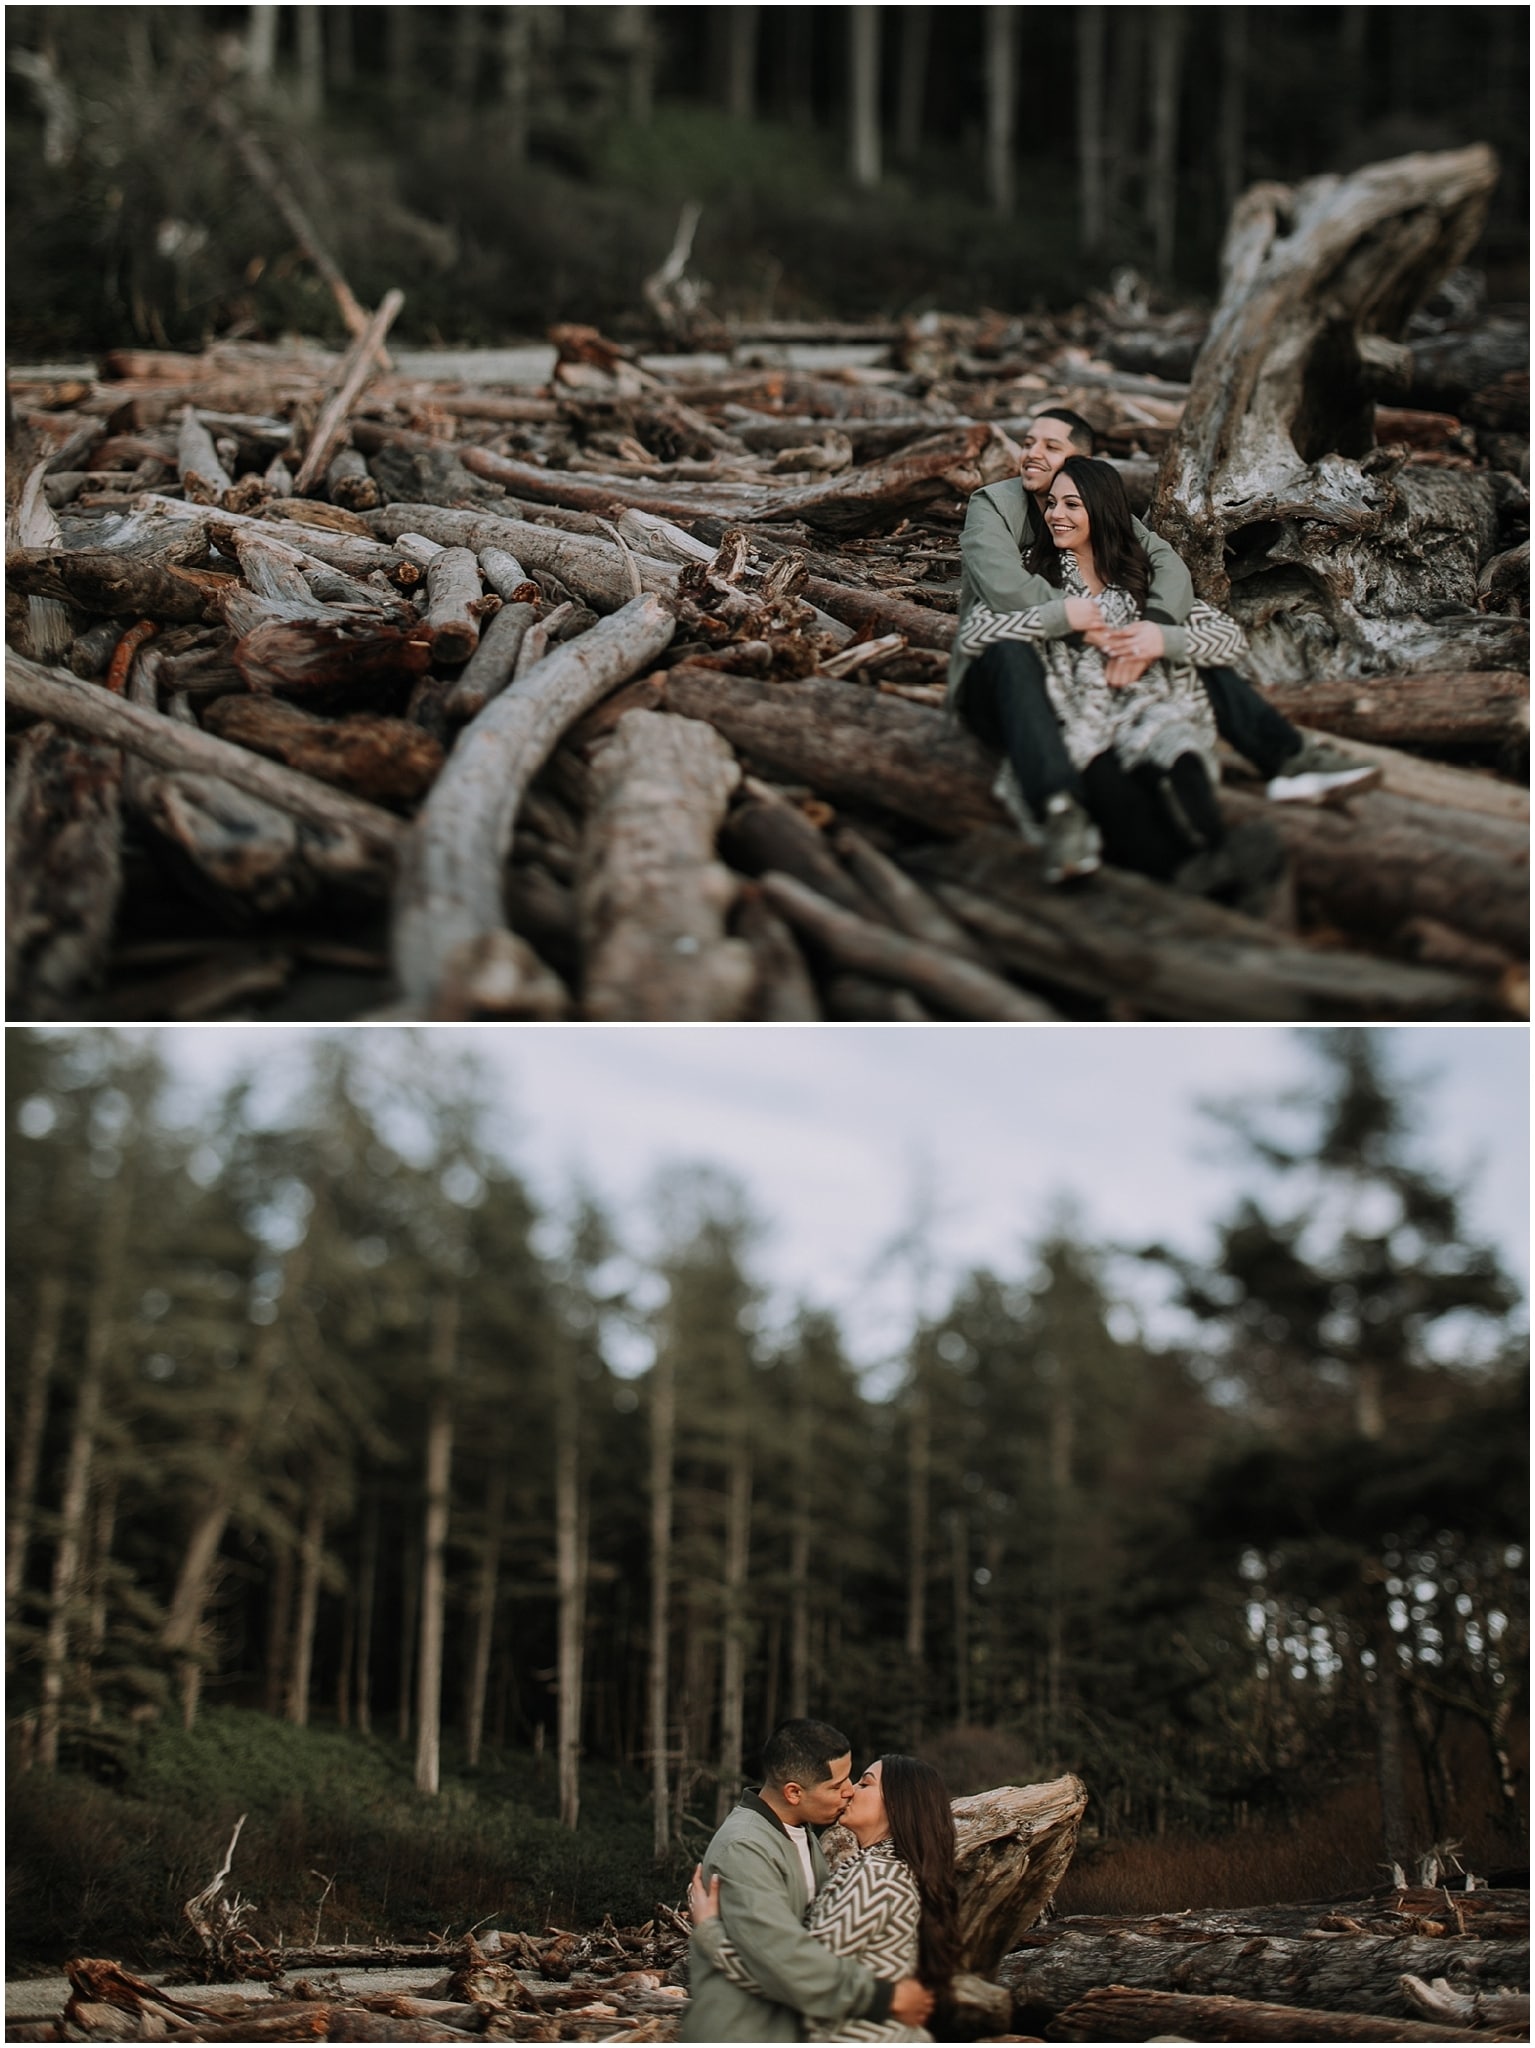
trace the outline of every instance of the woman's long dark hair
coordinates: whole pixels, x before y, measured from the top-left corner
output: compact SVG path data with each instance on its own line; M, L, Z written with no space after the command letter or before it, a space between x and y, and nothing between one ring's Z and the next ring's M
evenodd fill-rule
M1072 455L1061 466L1056 479L1069 478L1081 497L1088 522L1094 563L1102 582L1118 586L1130 594L1139 613L1144 611L1151 578L1150 558L1134 533L1129 502L1120 473L1107 461ZM1038 533L1024 565L1059 589L1063 580L1061 555L1049 530L1040 517Z
M919 1977L943 2002L960 1959L955 1853L956 1839L951 1805L942 1777L933 1766L899 1753L882 1757L881 1790L895 1850L914 1872L922 1904L919 1938Z

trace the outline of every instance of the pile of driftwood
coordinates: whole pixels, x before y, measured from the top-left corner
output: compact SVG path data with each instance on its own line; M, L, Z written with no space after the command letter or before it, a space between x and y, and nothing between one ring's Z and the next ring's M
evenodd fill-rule
M1110 343L1146 314L1109 298L1062 321L921 320L898 331L878 364L793 368L783 333L714 357L640 356L585 328L556 329L553 373L538 387L405 377L382 356L395 293L339 359L311 347L214 346L197 358L118 351L94 378L12 379L7 601L9 1013L13 1018L557 1018L678 1020L1505 1017L1527 1008L1527 492L1527 377L1494 366L1455 416L1414 406L1417 356L1379 334L1463 255L1492 172L1479 150L1385 167L1238 210L1222 302L1188 386L1116 367ZM941 709L967 494L1018 469L1017 434L1044 401L1079 409L1213 598L1244 618L1258 671L1287 715L1379 759L1384 784L1338 813L1276 808L1233 760L1225 798L1234 822L1262 814L1284 837L1291 876L1261 917L1111 870L1056 892L990 792L994 763Z
M994 1974L1013 1994L1016 2024L1053 2040L1356 2041L1439 2041L1529 2039L1529 1896L1526 1891L1401 1888L1346 1902L1171 1914L1144 1919L1069 1917L1024 1935Z
M6 2039L101 2041L129 2039L401 2041L508 2040L652 2041L676 2039L686 2001L687 1920L668 1906L643 1926L578 1934L550 1927L541 1936L496 1932L417 1947L269 1948L248 1932L249 1904L223 1896L238 1829L221 1871L183 1910L201 1945L203 1966L224 1976L265 1982L262 1995L186 1991L149 1983L108 1959L76 1959L64 1965L71 1992L58 2018L7 2022ZM968 2037L993 2037L1010 2023L1014 1998L996 1968L1007 1950L1044 1914L1073 1854L1088 1794L1080 1779L1069 1775L1042 1785L1002 1787L954 1802L962 1953L954 1996ZM354 1982L360 1972L419 1970L419 1986L361 1991ZM845 1830L832 1830L826 1844L833 1863L857 1844Z
M230 2041L301 2040L426 2042L478 2039L536 2041L650 2041L675 2039L687 1991L666 1979L686 1945L685 1927L651 1924L581 1936L551 1928L541 1937L512 1933L419 1949L338 1949L280 1955L284 1981L270 1981L262 1994L198 1993L152 1984L106 1959L75 1959L64 1966L72 1991L58 2019L7 2023L6 2039ZM376 1990L343 1987L338 1970L355 1977L365 1969L421 1972L419 1986ZM316 1972L287 1980L291 1970Z

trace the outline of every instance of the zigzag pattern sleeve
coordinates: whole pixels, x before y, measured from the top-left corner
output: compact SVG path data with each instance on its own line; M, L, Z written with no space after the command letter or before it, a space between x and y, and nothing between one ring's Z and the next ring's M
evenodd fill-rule
M1191 609L1186 628L1190 662L1197 667L1221 667L1234 665L1245 658L1247 651L1245 635L1235 620L1202 601L1196 601Z
M960 626L957 637L960 652L968 657L976 655L987 647L1004 640L1039 640L1046 637L1040 622L1043 608L1033 607L1018 611L997 613L982 602L973 606Z
M728 1980L740 1989L759 1997L764 1996L762 1986L754 1976L739 1952L725 1936L721 1935L707 1946L707 1952L711 1961L718 1967Z
M904 1863L893 1857L854 1858L815 1901L809 1920L810 1931L836 1953L863 1962L879 1977L897 1980L915 1972L918 1950L920 1897L914 1877Z

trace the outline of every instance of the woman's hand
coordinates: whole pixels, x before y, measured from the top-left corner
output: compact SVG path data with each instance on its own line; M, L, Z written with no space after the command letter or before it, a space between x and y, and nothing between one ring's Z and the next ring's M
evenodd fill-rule
M1068 597L1065 601L1065 612L1068 625L1073 631L1087 633L1103 628L1105 621L1096 599L1079 597Z
M1111 689L1124 689L1138 682L1148 667L1164 653L1165 643L1160 627L1150 621L1142 621L1133 626L1112 628L1107 627L1087 635L1088 640L1105 658L1104 680Z
M690 1917L695 1926L719 1916L719 1896L720 1878L717 1872L711 1879L707 1888L703 1885L701 1864L696 1866L691 1880L689 1894Z
M1148 665L1162 657L1165 650L1165 643L1161 627L1152 621L1141 620L1133 626L1111 629L1104 643L1104 651L1112 657L1134 657Z

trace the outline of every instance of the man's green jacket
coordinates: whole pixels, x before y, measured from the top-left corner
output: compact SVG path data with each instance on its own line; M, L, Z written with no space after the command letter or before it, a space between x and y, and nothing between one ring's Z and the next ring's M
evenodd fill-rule
M970 498L961 539L961 582L958 613L961 623L978 601L999 614L1043 606L1046 637L1064 637L1069 631L1061 591L1025 569L1022 558L1036 536L1034 501L1019 476L976 490ZM1152 576L1146 612L1162 622L1166 657L1174 661L1187 658L1186 638L1182 629L1195 598L1187 567L1170 546L1136 520L1133 529L1150 557ZM948 699L953 705L970 658L960 655L957 644L948 664Z
M775 1814L754 1791L748 1791L715 1833L703 1860L703 1883L720 1873L720 1918L695 1931L689 1949L690 1999L679 2037L692 2042L793 2041L802 2037L800 2015L834 2025L853 2018L886 2019L895 1987L859 1963L839 1957L807 1933L802 1923L810 1899L798 1850ZM764 1992L760 1998L732 1984L709 1958L714 1929L722 1930ZM828 1881L828 1868L814 1835L810 1835L810 1854L818 1891Z

